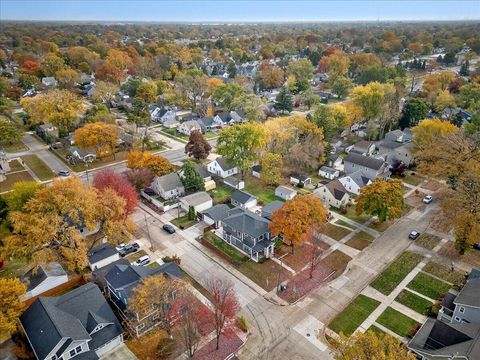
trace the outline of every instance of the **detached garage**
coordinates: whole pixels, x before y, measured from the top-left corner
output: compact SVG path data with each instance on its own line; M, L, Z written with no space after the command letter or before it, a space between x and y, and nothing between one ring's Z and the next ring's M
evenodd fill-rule
M198 192L193 194L180 198L180 204L181 208L187 212L188 212L191 205L194 209L196 213L201 212L212 207L213 205L213 201L211 197L205 192Z

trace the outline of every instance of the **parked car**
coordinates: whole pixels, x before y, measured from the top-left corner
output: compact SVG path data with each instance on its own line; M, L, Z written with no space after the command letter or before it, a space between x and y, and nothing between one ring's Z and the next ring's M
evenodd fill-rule
M156 194L154 190L150 188L146 188L142 191L144 191L144 193L150 196L155 196Z
M133 263L132 265L137 266L142 266L146 265L150 263L150 259L148 255L143 255L145 256L142 256Z
M474 249L479 250L480 250L480 243L474 243L472 246Z
M420 233L416 231L411 231L408 237L408 238L412 240L416 240L420 235Z
M423 203L428 204L432 202L433 201L433 197L430 195L426 195L423 199Z
M61 170L58 172L58 176L65 177L66 177L70 176L70 172L67 170Z
M134 252L138 251L139 247L140 246L136 243L132 243L134 244L128 244L123 247L119 252L121 257L124 257L129 254Z
M120 251L127 245L124 243L122 243L117 246L116 247L117 251L121 252Z
M171 234L175 233L175 229L172 225L168 224L164 224L162 228L163 228L163 230L169 233L170 234Z

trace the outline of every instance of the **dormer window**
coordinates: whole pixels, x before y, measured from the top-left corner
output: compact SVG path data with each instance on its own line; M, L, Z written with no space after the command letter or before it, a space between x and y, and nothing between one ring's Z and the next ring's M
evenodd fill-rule
M465 308L462 306L459 307L459 312L463 314L465 312Z

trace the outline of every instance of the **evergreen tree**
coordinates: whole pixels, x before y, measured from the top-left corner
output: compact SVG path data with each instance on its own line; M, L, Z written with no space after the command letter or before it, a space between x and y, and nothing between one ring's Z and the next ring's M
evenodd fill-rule
M284 88L282 88L275 100L275 109L282 112L291 112L293 108L293 98L291 94Z
M416 126L420 120L424 119L427 115L429 111L428 104L422 99L417 98L413 98L406 101L406 102L402 111L402 116L399 123L400 127L404 128Z
M186 191L190 192L205 191L204 182L202 178L196 169L195 164L190 161L185 161L185 162L182 168L183 175L182 176L182 183L184 186Z
M470 73L469 68L469 62L468 60L464 62L463 62L460 69L459 74L462 76L469 76Z
M195 210L193 206L189 206L188 216L188 220L195 220Z

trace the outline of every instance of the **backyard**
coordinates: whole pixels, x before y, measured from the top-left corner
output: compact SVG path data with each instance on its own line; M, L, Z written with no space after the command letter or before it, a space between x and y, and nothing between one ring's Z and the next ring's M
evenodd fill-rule
M342 333L349 336L359 327L380 304L378 301L360 294L338 315L327 326L338 334Z
M275 187L266 185L259 179L255 177L251 176L245 176L245 187L243 190L253 195L257 198L260 203L266 204L270 203L276 200L284 201L281 198L275 195Z
M212 196L214 204L224 203L228 202L228 201L233 193L233 189L225 185L219 184L217 184L216 188L210 191L209 192L210 196Z
M371 284L371 286L385 295L389 295L408 274L412 270L416 267L416 266L423 258L422 256L411 252L406 251L399 256L396 260L387 267L385 271L380 274Z

